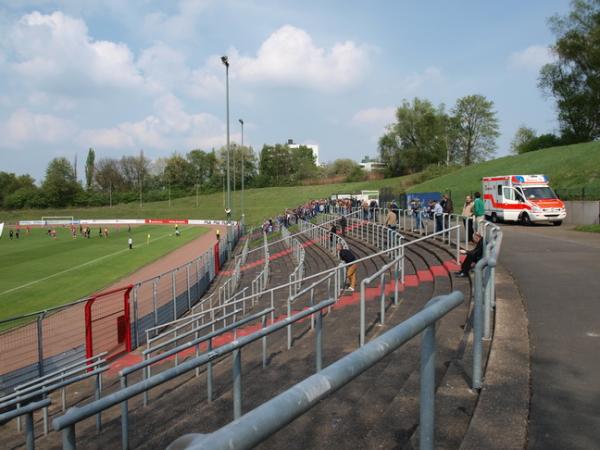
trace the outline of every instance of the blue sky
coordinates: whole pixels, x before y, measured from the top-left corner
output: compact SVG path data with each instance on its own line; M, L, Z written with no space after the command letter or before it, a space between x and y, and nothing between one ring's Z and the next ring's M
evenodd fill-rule
M321 162L343 157L356 159L377 154L377 141L402 100L420 96L451 108L458 97L480 93L494 102L501 128L497 157L508 153L511 138L521 123L543 132L556 131L554 104L537 89L539 67L553 58L547 49L554 39L547 26L547 17L568 11L569 2L556 0L508 1L255 1L201 0L160 1L156 0L2 1L0 6L0 170L30 174L41 181L49 160L60 155L83 162L89 147L95 147L97 158L136 154L142 149L152 159L197 148L209 149L225 144L225 84L220 55L227 54L230 60L231 132L233 141L240 141L239 117L245 120L245 142L258 150L266 143L285 142L286 138L319 145Z

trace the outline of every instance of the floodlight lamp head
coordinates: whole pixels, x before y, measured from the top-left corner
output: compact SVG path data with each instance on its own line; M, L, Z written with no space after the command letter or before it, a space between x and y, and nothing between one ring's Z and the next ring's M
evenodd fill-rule
M242 119L238 119L240 124L243 125L244 125L244 121Z
M222 63L227 67L229 66L228 57L226 56L222 56L221 59Z

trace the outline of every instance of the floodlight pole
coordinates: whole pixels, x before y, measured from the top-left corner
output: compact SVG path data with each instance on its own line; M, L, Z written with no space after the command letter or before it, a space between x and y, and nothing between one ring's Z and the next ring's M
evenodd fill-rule
M245 159L244 154L244 121L241 119L238 120L241 125L241 221L243 226L245 221L244 208L244 163Z
M231 203L230 180L230 135L229 112L229 78L228 74L229 70L229 64L227 56L222 56L221 59L222 63L225 65L226 73L226 154L227 154L226 158L227 170L226 168L227 176L227 193L226 210L231 210Z

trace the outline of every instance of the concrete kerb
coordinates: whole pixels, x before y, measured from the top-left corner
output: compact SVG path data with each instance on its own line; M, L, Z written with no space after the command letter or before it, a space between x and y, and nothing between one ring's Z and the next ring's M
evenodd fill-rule
M528 418L530 401L530 352L527 316L522 297L511 275L502 265L498 265L496 273L496 317L494 334L486 369L484 385L480 393L478 402L467 432L460 448L466 450L487 448L522 449L526 447Z

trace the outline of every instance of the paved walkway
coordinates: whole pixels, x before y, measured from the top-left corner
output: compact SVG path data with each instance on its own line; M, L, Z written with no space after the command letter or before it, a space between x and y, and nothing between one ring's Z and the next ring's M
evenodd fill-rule
M531 351L531 400L528 435L528 449L595 449L600 447L600 235L576 232L564 227L539 226L527 227L503 225L505 236L500 260L512 273L524 297L528 315Z

